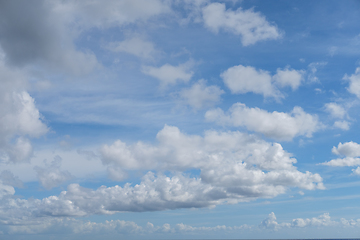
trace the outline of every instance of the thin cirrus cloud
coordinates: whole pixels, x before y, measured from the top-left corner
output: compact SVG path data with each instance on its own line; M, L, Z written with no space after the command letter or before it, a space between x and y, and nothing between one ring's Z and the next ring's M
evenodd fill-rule
M287 67L283 69L278 68L276 74L272 76L269 72L260 69L258 70L251 66L238 65L231 67L225 71L220 75L223 80L225 84L230 90L234 94L242 94L252 92L257 94L261 94L265 97L272 97L278 100L285 97L278 88L291 87L293 91L297 89L301 84L304 79L303 75L305 74L305 70L297 70L291 69Z
M239 8L235 11L230 10L226 10L225 4L219 3L212 3L202 8L203 19L205 27L216 33L218 33L220 29L230 32L236 35L241 35L241 41L244 46L248 46L254 44L259 41L265 40L278 39L282 37L282 35L276 26L269 23L264 16L262 16L259 12L255 12L251 9L245 10Z
M316 115L307 114L301 107L295 107L290 113L278 112L277 111L271 112L257 108L250 108L242 103L235 103L226 114L221 108L219 108L210 110L206 112L205 117L207 121L215 122L220 125L228 125L238 127L244 127L251 131L262 133L266 136L277 140L290 141L295 137L299 136L312 137L312 134L323 128L323 126Z

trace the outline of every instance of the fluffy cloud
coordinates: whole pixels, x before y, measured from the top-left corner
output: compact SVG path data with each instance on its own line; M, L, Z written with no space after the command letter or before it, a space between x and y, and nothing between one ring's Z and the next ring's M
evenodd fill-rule
M342 119L346 117L347 116L347 112L344 107L334 102L331 102L324 105L325 111L329 113L332 118L338 119ZM335 121L333 126L336 128L339 128L343 130L349 130L350 126L350 124L348 121L344 120L337 120L339 121Z
M278 68L277 71L277 72L273 77L273 79L277 85L281 87L285 87L287 86L291 87L293 91L297 89L301 84L301 83L304 79L305 70L297 70L286 68L282 70L283 69Z
M322 126L316 115L311 115L303 111L303 109L299 107L295 107L290 113L278 112L276 111L270 112L257 108L250 108L241 103L236 103L229 109L228 113L225 113L219 108L207 111L204 117L209 121L214 121L221 125L227 125L239 127L245 127L249 130L261 133L268 137L276 139L289 141L293 139L294 137L299 136L311 137L313 133L319 130Z
M273 211L272 213L269 214L267 218L263 220L259 226L260 228L264 228L268 229L277 230L283 227L288 227L291 225L288 223L282 223L280 224L278 223L275 215Z
M107 50L108 49L115 52L123 52L131 54L144 59L152 59L153 57L157 52L154 47L153 43L144 40L138 37L133 37L120 42L112 42L107 46Z
M358 67L357 69L356 67L355 73L350 76L349 77L346 73L345 75L342 80L349 81L349 86L347 89L350 93L355 94L359 99L360 97L360 67Z
M190 179L178 176L176 181L182 186L183 181L190 188L186 194L189 198L186 204L198 206L218 204L226 200L239 201L246 201L260 197L272 197L285 192L288 187L297 187L310 190L323 187L321 176L308 172L304 173L297 171L295 166L296 160L283 150L279 143L268 143L252 135L238 132L226 132L206 131L204 137L182 134L177 127L166 126L157 134L158 146L152 145L140 142L130 145L118 140L111 145L104 145L101 150L103 164L126 170L148 169L178 171L189 169L201 169L200 179ZM201 200L202 204L197 203L198 197L196 192L202 192L200 199L206 198L206 201ZM180 190L185 187L179 187L178 194L182 194ZM169 183L176 180L168 179Z
M32 147L28 137L38 137L46 133L48 129L41 120L41 116L35 105L34 99L25 91L24 86L26 86L26 79L24 74L18 70L7 67L0 59L0 77L1 81L0 96L0 158L5 161L16 162L21 162L26 161L32 156Z
M37 176L39 181L44 188L48 190L53 189L51 188L56 187L62 183L67 181L73 178L73 177L68 171L64 171L60 170L61 163L61 159L62 160L60 156L56 156L49 166L45 168L40 167L35 165L34 169L37 173Z
M230 10L226 10L225 4L219 3L211 3L202 9L204 23L207 28L216 33L221 29L232 33L241 36L241 41L244 46L255 44L256 42L264 40L277 39L281 37L281 35L277 27L271 24L258 12L254 12L253 9L244 10L239 8L235 11Z
M193 74L193 70L192 72L191 69L193 64L191 60L183 64L179 64L178 66L173 66L169 64L166 64L158 68L154 67L146 66L143 67L142 71L143 73L151 76L160 80L162 86L165 86L169 84L174 84L180 81L184 82L188 82L191 78Z
M180 92L180 96L191 106L195 109L200 109L204 107L209 107L220 101L220 96L225 92L219 88L220 87L214 85L210 86L206 86L206 82L203 80L201 80L196 83L192 85L192 87L188 89L184 89Z
M360 164L360 145L357 143L351 141L351 142L342 143L340 142L336 148L335 145L332 149L332 153L345 157L341 158L333 159L327 162L322 163L320 164L335 167L355 166L359 166ZM360 169L359 167L357 168L352 170L354 174L360 175Z
M339 118L341 119L345 117L346 115L346 110L340 105L336 103L332 102L324 105L325 109L331 116L335 118Z
M282 87L281 88L289 86L294 90L298 88L303 80L303 76L305 72L302 70L296 70L288 68L282 69L277 69L277 73L273 76L267 71L261 70L257 70L253 67L249 66L238 65L230 68L223 72L221 76L224 81L225 85L230 89L232 93L240 94L245 93L252 92L257 94L261 94L265 97L272 97L278 100L285 97L283 95L279 90L278 87Z
M266 71L262 70L257 71L254 67L238 65L230 68L221 74L221 78L222 77L226 86L230 89L232 93L238 93L242 94L243 93L252 92L264 95L264 97L273 97L277 99L283 97L279 90L275 88L272 84L272 79L270 73Z

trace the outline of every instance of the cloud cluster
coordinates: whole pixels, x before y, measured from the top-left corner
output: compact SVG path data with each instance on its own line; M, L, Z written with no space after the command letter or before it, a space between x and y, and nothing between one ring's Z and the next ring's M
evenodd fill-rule
M121 220L113 220L102 222L95 222L79 220L71 217L47 218L40 220L34 220L25 225L21 224L8 225L5 229L5 234L11 235L16 234L44 234L48 233L77 234L79 235L88 234L107 236L112 235L133 235L156 234L160 234L164 235L168 233L195 234L202 234L219 232L224 233L237 231L241 232L250 231L258 230L279 231L283 229L294 228L303 228L350 227L356 227L360 226L360 219L355 220L342 218L338 221L332 220L329 213L325 213L319 216L310 218L296 218L289 222L278 222L276 216L273 212L257 226L244 224L239 226L232 226L220 225L211 227L203 226L193 226L182 223L171 225L168 223L158 226L156 226L149 221L145 226L141 226L134 222Z
M224 111L219 108L210 110L206 112L205 117L208 121L213 121L221 125L228 125L238 127L244 127L248 130L261 133L268 137L279 140L291 141L294 137L299 136L311 137L313 133L322 128L322 125L319 121L317 116L306 113L301 107L295 107L290 113L278 112L277 111L271 112L257 108L250 108L241 103L236 103L229 109L228 113L224 113Z
M10 68L0 58L0 79L1 83L0 94L0 159L4 161L16 163L26 161L32 156L32 147L29 138L38 137L46 133L48 129L42 121L41 116L38 109L36 108L34 100L25 89L26 83L26 78L23 72Z
M218 33L220 29L241 36L241 41L244 46L255 44L256 42L264 40L277 39L281 38L281 34L278 29L275 25L271 24L258 12L254 12L253 9L243 10L242 8L238 8L235 12L229 9L227 11L225 4L221 3L212 3L202 8L203 19L205 27L216 33Z
M294 91L300 86L304 78L305 71L301 70L296 70L288 68L282 69L278 68L276 74L272 76L268 71L262 70L258 70L253 67L249 66L237 65L239 66L234 66L221 73L221 76L224 81L225 85L230 89L232 93L237 94L241 94L251 92L258 94L261 94L265 97L272 97L278 100L285 97L279 90L278 87L291 87Z
M345 108L339 104L334 102L329 102L331 103L327 103L324 105L325 111L329 113L331 117L337 119L341 119L336 121L335 121L333 126L336 128L339 128L343 130L349 130L350 126L350 122L346 121L348 120L342 120L346 117L348 118L347 112Z
M325 165L335 167L355 166L359 166L360 164L360 144L359 144L355 142L352 141L343 143L340 142L336 148L335 145L332 149L332 153L337 154L335 155L343 156L343 158L341 158L333 159L327 162L322 163L322 165ZM357 168L352 170L354 174L360 175L360 167Z

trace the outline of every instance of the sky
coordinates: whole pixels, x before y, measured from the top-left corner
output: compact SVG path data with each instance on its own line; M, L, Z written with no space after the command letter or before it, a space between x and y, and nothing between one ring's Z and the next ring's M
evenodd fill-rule
M360 1L306 0L283 1L233 0L70 0L0 0L0 239L168 239L357 238L360 233L360 123Z

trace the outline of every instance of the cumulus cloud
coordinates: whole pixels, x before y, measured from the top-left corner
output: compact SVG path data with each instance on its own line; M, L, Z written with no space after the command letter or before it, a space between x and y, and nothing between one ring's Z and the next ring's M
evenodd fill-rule
M325 111L329 113L332 118L339 119L345 119L343 118L347 117L347 112L344 107L339 104L334 102L329 102L331 103L327 103L324 105ZM350 126L350 122L346 120L338 120L334 122L333 127L342 129L343 130L349 130Z
M200 179L186 177L179 175L168 179L169 184L174 181L181 185L173 189L180 189L175 193L180 194L176 199L183 199L183 191L188 191L185 195L186 203L179 203L179 206L207 206L219 204L225 201L246 201L261 197L272 197L285 192L288 187L297 187L310 190L323 188L321 177L317 174L299 172L294 165L296 161L291 155L283 150L280 144L266 142L252 135L238 132L228 132L206 131L204 137L184 134L177 127L165 126L157 135L158 145L152 145L140 142L130 145L118 140L111 145L104 145L101 150L102 160L105 165L114 166L122 170L168 170L177 172L189 169L200 169ZM148 175L146 183L150 184ZM154 180L158 184L160 180ZM185 183L187 188L182 187ZM165 200L163 207L166 208ZM201 197L196 195L202 193ZM163 188L167 189L166 184Z
M282 87L287 87L287 86L291 87L293 91L297 89L301 84L304 79L305 70L296 70L288 68L282 69L278 68L277 71L277 72L273 77L274 82L279 86Z
M230 89L232 93L241 94L251 92L258 94L261 94L265 97L272 97L278 100L285 97L279 90L278 87L282 87L281 88L289 86L294 90L298 88L303 80L303 76L305 72L302 70L295 70L288 67L284 69L278 68L276 74L272 76L269 72L261 69L258 70L253 67L249 66L237 65L239 66L234 66L228 69L221 74L222 79L223 79L226 86Z
M170 84L172 85L178 82L188 82L191 78L193 74L193 70L192 72L191 69L193 64L191 60L183 64L179 64L178 66L173 66L169 64L166 64L158 68L154 67L146 66L143 67L142 71L143 73L151 76L160 80L162 86L165 86Z
M21 71L9 68L0 59L0 77L1 81L0 96L0 158L4 161L16 163L26 161L31 157L33 152L31 144L28 138L38 137L46 133L48 129L44 123L38 109L36 108L34 100L24 88L26 85L26 80L25 76Z
M318 70L318 68L325 66L328 63L326 62L313 62L308 65L308 73L307 77L309 82L319 82L319 80L317 76L316 75L316 74Z
M325 162L320 164L335 167L355 166L359 166L360 164L360 144L350 141L352 142L345 142L344 144L340 142L336 148L335 145L332 149L332 153L342 156L344 157L342 158L333 159L327 162ZM358 174L360 170L356 169L351 170L356 174Z
M318 120L318 116L306 113L301 107L295 107L290 113L278 112L277 111L271 112L257 108L250 108L241 103L236 103L229 109L228 113L224 113L224 111L219 108L207 111L204 117L209 121L213 121L221 125L227 125L239 127L244 127L251 131L253 131L261 133L268 137L280 140L291 141L294 137L299 136L312 137L312 134L322 128L322 124Z
M211 3L203 8L202 10L204 25L209 29L215 33L218 33L221 29L228 32L241 36L241 41L244 46L252 45L259 41L275 39L281 38L281 34L276 26L272 24L270 24L262 14L258 12L254 12L253 9L244 10L241 8L239 8L235 11L228 9L227 11L225 4L221 3Z
M346 115L346 110L340 105L334 102L330 102L332 103L326 103L324 106L326 111L334 118L339 118L341 119L345 117Z
M312 226L317 226L315 227L324 226L330 226L335 224L335 222L331 220L329 213L323 213L325 214L318 216L320 217L314 217L310 219L309 218L305 219L300 218L294 219L292 221L291 226L294 227L298 227L302 228Z
M191 88L185 89L183 89L180 93L180 95L187 103L188 104L195 109L200 109L204 107L210 107L214 105L216 103L220 101L220 96L225 92L219 88L220 87L214 85L210 86L206 86L206 81L202 80L199 80L199 81L191 86Z
M44 188L48 190L58 186L64 182L65 182L73 178L73 176L67 171L62 170L60 169L62 160L60 156L56 156L49 166L45 168L40 167L35 165L34 170L36 171L39 181Z
M153 43L144 40L138 37L133 37L120 42L110 42L106 48L112 51L117 52L123 52L134 55L141 58L146 59L152 59L157 52L154 47Z
M272 213L269 214L267 218L263 220L259 226L261 228L271 229L274 230L278 230L283 227L288 227L291 225L288 223L283 223L279 224L275 215L273 211Z
M346 73L345 75L342 79L349 82L349 86L347 89L350 93L355 94L359 99L360 97L360 67L358 67L357 69L356 67L355 73L350 76L349 77Z

